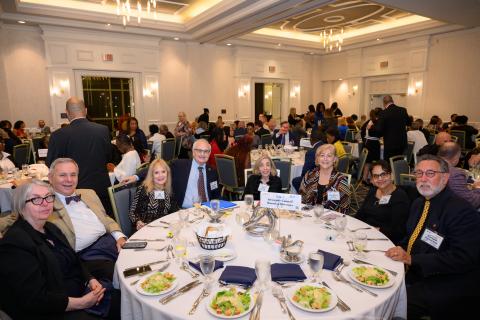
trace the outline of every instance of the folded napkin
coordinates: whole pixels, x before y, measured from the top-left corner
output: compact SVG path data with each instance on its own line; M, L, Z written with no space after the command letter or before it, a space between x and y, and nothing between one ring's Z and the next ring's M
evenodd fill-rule
M317 251L323 253L324 257L324 262L323 269L333 270L341 263L342 259L341 257L337 255L326 251L320 250Z
M252 286L256 279L255 269L247 267L239 266L227 266L220 276L219 281L220 282L235 284L240 284L248 287Z
M221 261L215 260L215 264L213 272L214 271L224 267L224 263ZM189 265L193 267L195 269L203 274L200 267L200 263L196 263L189 261Z
M271 265L271 275L272 281L301 281L307 279L303 271L298 264L286 264L276 263Z

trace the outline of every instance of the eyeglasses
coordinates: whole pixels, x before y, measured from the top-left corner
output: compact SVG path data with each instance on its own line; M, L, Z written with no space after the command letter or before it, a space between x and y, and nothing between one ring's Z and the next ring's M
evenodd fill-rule
M194 149L194 151L199 153L200 154L208 154L212 151L211 150L207 149Z
M428 178L432 178L436 176L437 173L441 173L442 174L447 172L445 172L432 170L420 171L422 170L417 170L412 173L414 174L416 178L420 178L425 174Z
M48 203L52 203L55 199L55 195L54 195L51 194L44 197L36 197L26 200L25 203L31 202L32 204L37 205L42 205L44 201Z
M391 174L387 172L383 172L379 174L372 174L372 178L376 180L381 179L383 179L389 176Z

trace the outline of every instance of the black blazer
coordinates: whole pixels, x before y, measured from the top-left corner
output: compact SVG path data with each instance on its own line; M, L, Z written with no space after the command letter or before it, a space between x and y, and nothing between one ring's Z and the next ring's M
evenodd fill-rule
M175 198L179 207L181 207L183 203L187 188L189 175L191 168L193 160L185 159L178 159L173 161L170 167L172 175L172 189L174 193ZM206 164L207 191L209 199L218 199L220 196L220 187L216 170L207 165ZM211 182L217 182L217 188L213 190L211 188Z
M384 150L393 150L403 152L407 145L407 140L406 127L411 125L411 121L405 108L392 104L380 113L378 120L369 131L369 135L379 137L383 137L384 141Z
M36 230L26 221L20 218L13 225L0 242L0 278L2 282L0 289L0 306L14 319L63 319L68 302L68 296L65 283L63 279L63 274L56 257L46 242ZM44 227L53 235L69 247L68 241L59 229L51 223L47 222ZM89 279L88 273L83 268L85 281Z
M260 198L260 193L258 190L258 188L261 182L261 176L259 175L250 175L248 179L245 187L244 194L251 194L253 195L255 200L259 200ZM267 184L269 185L269 189L268 192L271 192L282 193L282 185L281 178L277 176L270 176L269 180Z
M50 138L46 163L48 167L56 159L60 157L66 157L74 159L77 163L79 167L79 175L77 188L82 189L93 189L100 198L108 198L108 194L107 187L111 186L106 165L111 160L111 143L109 129L103 125L91 122L84 118L73 120L68 126L53 132Z
M269 131L266 129L262 127L258 129L255 133L257 135L261 137L262 135L271 134L270 131Z
M275 145L277 145L281 144L282 139L282 135L280 133L277 138L277 134L279 133L279 129L276 129L273 133L273 135L272 140ZM289 140L294 142L295 147L296 146L299 146L300 139L293 131L289 131Z

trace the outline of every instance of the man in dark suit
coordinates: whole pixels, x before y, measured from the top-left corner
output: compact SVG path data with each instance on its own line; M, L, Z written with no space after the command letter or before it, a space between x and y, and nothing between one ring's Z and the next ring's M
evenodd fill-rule
M403 154L404 151L407 146L407 140L406 127L411 125L411 121L405 108L397 106L390 95L383 96L384 111L380 113L378 121L374 125L370 124L368 128L370 136L383 137L384 141L384 159L388 161L390 157Z
M208 126L209 120L209 110L208 108L204 108L203 111L204 111L203 114L201 114L198 118L198 123L202 122L202 121L206 123Z
M172 182L172 189L177 202L181 207L186 208L192 207L194 203L207 201L219 198L220 194L220 188L218 181L217 172L212 168L206 164L209 158L211 147L207 140L199 139L194 143L192 148L193 156L193 160L185 159L178 159L171 164Z
M263 135L269 134L270 136L270 131L264 128L263 125L262 121L258 120L255 123L255 134L259 136L260 138Z
M407 289L407 319L420 319L429 316L432 320L439 319L466 319L471 317L472 312L476 312L478 301L478 289L480 274L480 217L473 207L466 201L456 196L447 186L449 179L449 165L442 159L432 154L419 157L415 172L417 189L422 196L416 199L411 206L409 218L406 225L407 237L402 241L401 246L391 248L386 252L387 256L406 265L408 269L405 278Z
M283 121L280 125L280 129L274 131L273 136L273 143L276 145L290 145L299 146L299 142L300 140L298 136L293 132L289 130L289 125L288 121Z
M305 174L316 166L315 161L315 157L316 151L318 147L324 144L326 139L324 134L318 127L312 130L310 137L310 141L312 148L305 153L304 164L301 175L300 177L296 177L292 179L292 184L297 191L298 192L302 180Z
M83 101L76 97L72 97L66 101L66 113L71 124L53 132L50 138L46 163L48 167L56 158L72 158L77 163L79 167L78 188L85 189L93 189L99 197L107 213L112 215L111 205L109 200L107 188L111 186L106 165L109 161L111 157L111 141L108 127L103 125L91 122L86 119L87 110Z

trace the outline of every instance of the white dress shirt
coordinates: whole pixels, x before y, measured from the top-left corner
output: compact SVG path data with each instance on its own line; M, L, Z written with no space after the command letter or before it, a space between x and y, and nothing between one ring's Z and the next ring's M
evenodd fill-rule
M156 154L156 158L161 158L161 151L162 141L166 140L166 138L164 135L157 133L156 133L147 140L153 142L152 150L152 154Z
M67 206L64 195L56 193L56 197L62 202L71 220L74 229L75 237L75 251L78 252L89 246L106 233L105 227L98 218L96 214L89 208L86 205L83 201L77 201L79 202L71 201Z
M118 181L122 181L125 177L134 175L136 173L136 169L141 165L141 161L137 151L133 150L122 155L122 159L120 163L114 168L114 173L115 177Z
M191 169L189 175L188 182L183 203L182 204L182 208L191 208L195 202L199 201L198 185L199 171L198 169L199 165L193 158ZM208 197L207 180L206 165L203 165L203 172L205 189L205 193L208 201L209 201Z
M14 163L7 157L11 155L7 153L2 151L2 155L3 155L2 159L0 159L0 171L4 172L8 172L9 170L13 170L15 167Z

